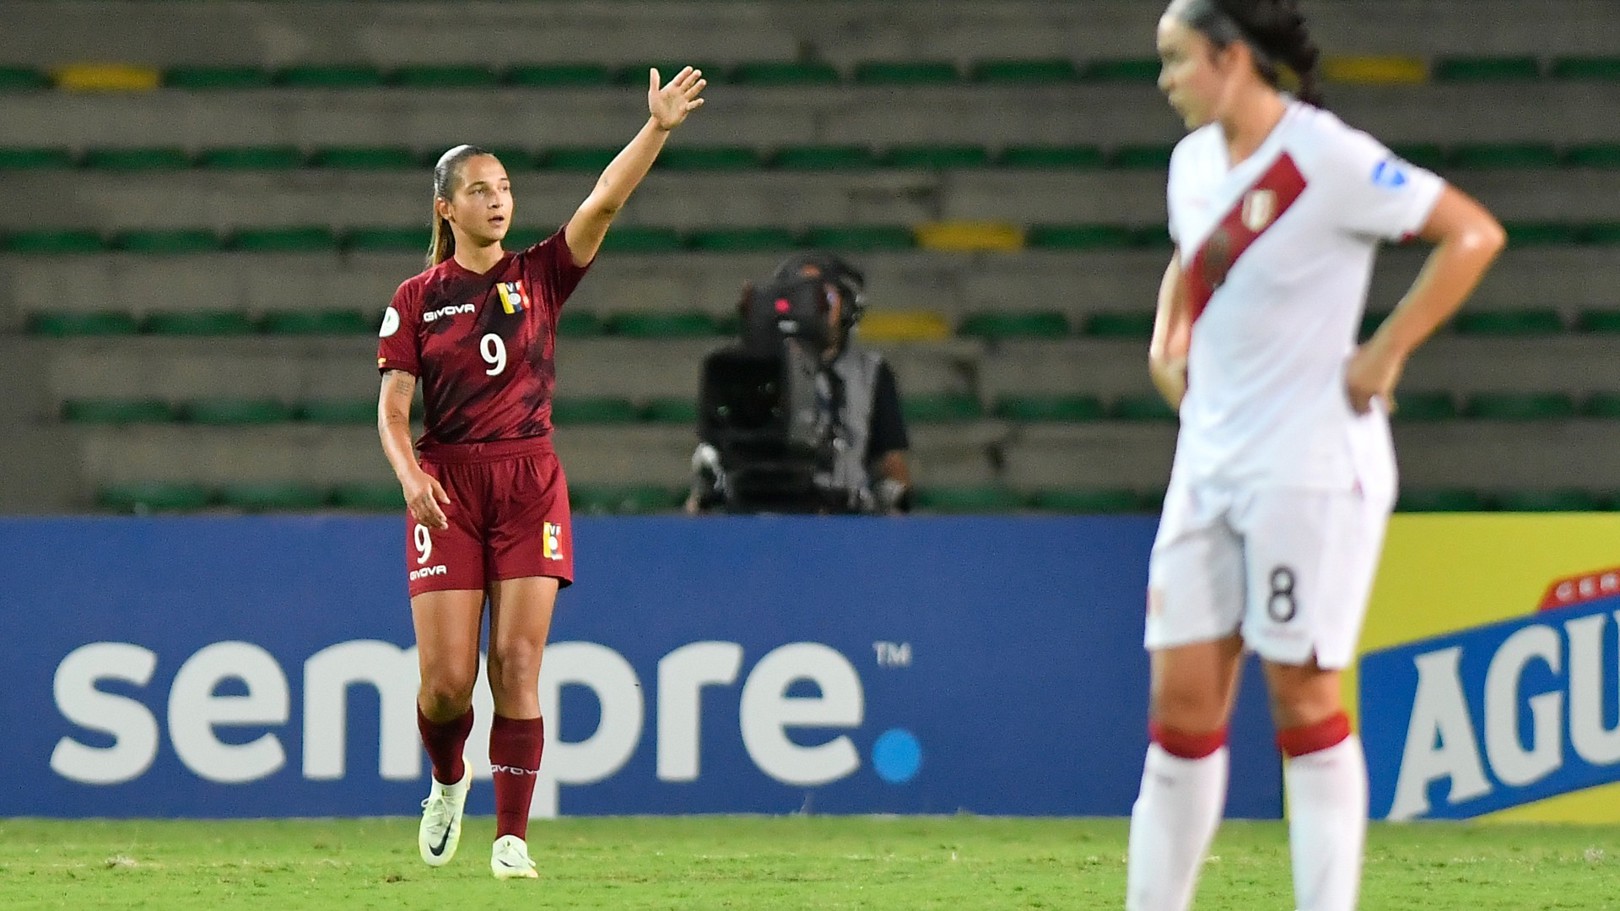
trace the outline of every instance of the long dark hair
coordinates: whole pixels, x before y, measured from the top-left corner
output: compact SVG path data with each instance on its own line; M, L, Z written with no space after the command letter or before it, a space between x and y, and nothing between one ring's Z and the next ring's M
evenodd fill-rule
M1325 106L1320 87L1320 50L1310 35L1296 0L1190 0L1172 6L1172 14L1207 37L1219 48L1241 40L1251 48L1259 74L1273 87L1281 86L1279 64L1288 68L1299 81L1295 95L1301 100L1319 107Z
M438 214L436 204L439 199L450 201L457 186L460 182L464 164L472 157L492 154L479 147L463 144L446 151L438 161L433 170L433 191L435 202L432 213L432 235L426 263L430 268L452 257L455 251L455 241L452 229L448 221Z

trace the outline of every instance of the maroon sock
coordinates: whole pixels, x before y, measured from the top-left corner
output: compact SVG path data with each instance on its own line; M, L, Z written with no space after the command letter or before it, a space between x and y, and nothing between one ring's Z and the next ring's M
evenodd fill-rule
M435 722L426 718L418 705L417 719L420 736L430 759L434 779L442 784L454 784L460 782L465 773L463 750L473 724L473 712L471 708L458 718L443 722Z
M544 746L544 724L542 718L514 719L496 715L491 726L489 753L492 771L497 820L497 839L508 834L526 838L531 802Z

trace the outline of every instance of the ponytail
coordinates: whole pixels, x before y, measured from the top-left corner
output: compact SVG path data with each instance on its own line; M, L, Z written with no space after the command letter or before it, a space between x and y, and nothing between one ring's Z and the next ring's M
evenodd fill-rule
M1258 72L1268 84L1278 88L1283 80L1278 66L1286 67L1298 83L1293 92L1300 100L1318 107L1325 106L1320 87L1320 50L1313 40L1297 7L1297 0L1184 0L1172 5L1172 14L1210 39L1217 47L1225 47L1238 40L1249 46Z
M467 160L475 156L492 154L485 150L471 145L463 144L446 151L438 161L433 170L433 183L434 205L432 215L432 233L426 264L430 268L451 258L455 251L455 240L452 228L448 221L437 213L437 199L451 200L461 177L462 167Z

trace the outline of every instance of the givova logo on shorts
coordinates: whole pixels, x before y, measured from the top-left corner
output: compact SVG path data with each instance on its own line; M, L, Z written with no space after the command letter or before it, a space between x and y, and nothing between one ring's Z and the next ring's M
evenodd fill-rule
M1554 582L1536 614L1366 654L1360 662L1360 706L1369 771L1371 815L1393 819L1468 818L1620 780L1620 568Z

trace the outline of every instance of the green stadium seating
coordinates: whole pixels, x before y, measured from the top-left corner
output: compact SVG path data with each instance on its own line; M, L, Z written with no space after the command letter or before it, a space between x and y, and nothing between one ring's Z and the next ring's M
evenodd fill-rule
M1454 420L1462 415L1455 398L1450 392L1435 391L1397 392L1394 419L1403 422L1428 422Z
M553 88L596 87L610 85L613 81L613 71L606 66L594 64L542 64L517 66L508 69L505 75L506 81L509 85L532 88Z
M1146 340L1151 338L1155 317L1154 313L1147 311L1116 311L1090 314L1085 321L1083 331L1086 336L1116 339L1122 338Z
M915 236L909 227L895 225L840 225L811 227L805 234L805 244L810 247L858 253L868 253L912 249L915 245Z
M363 425L374 424L378 419L378 406L376 400L358 399L320 399L304 401L298 404L295 415L296 419L310 423L326 425Z
M1463 310L1453 319L1453 328L1460 334L1480 336L1533 336L1559 334L1564 331L1563 321L1558 312L1552 309L1525 309L1502 311Z
M1507 57L1451 56L1437 59L1431 69L1432 77L1439 82L1469 82L1534 81L1541 78L1540 62L1535 57L1523 56Z
M501 75L494 69L476 65L415 65L401 67L393 72L390 80L393 84L414 89L454 89L494 87L501 83Z
M1571 418L1578 413L1573 399L1569 394L1555 392L1539 393L1504 392L1476 393L1468 399L1464 411L1467 417L1481 419L1503 421L1528 421Z
M0 251L32 255L64 255L102 252L104 248L101 236L95 231L75 229L71 230L48 230L19 232L0 236Z
M1070 322L1065 314L1054 311L986 311L967 315L958 326L957 333L963 336L990 339L1022 338L1053 339L1065 337L1070 334Z
M738 228L716 228L698 229L690 232L689 241L693 249L706 252L742 253L749 252L785 252L799 247L794 232L784 228L772 227L742 227Z
M0 92L23 91L51 88L52 83L50 77L46 74L26 67L0 66Z
M13 170L69 169L77 165L72 153L64 149L44 148L0 148L0 171Z
M753 170L763 166L763 159L754 149L746 147L692 147L676 146L663 150L656 163L659 168L671 170L698 171L726 171Z
M53 337L100 336L119 336L136 334L139 329L138 321L130 313L118 311L102 311L85 313L31 313L26 320L26 329L30 334Z
M677 76L683 67L690 66L703 73L703 78L712 84L722 81L725 73L725 67L713 62L696 62L688 60L634 63L619 67L614 72L614 84L636 87L647 88L649 80L649 69L656 68L659 72L661 83L666 84L673 78Z
M1455 148L1450 159L1456 167L1474 169L1553 169L1561 166L1561 156L1558 150L1550 145L1528 143L1492 144L1464 145Z
M1496 508L1507 512L1589 512L1602 510L1603 505L1599 496L1587 490L1567 488L1544 490L1512 490L1496 492L1491 498Z
M256 332L257 327L247 315L234 311L194 310L190 311L167 311L150 314L142 322L141 330L148 334L172 336L206 336L247 335Z
M248 512L270 512L311 510L323 507L326 502L326 493L315 487L294 482L228 483L217 492L219 505Z
M424 166L423 161L409 149L389 147L334 147L317 150L310 161L315 167L349 170L413 170Z
M238 66L216 67L196 67L186 66L169 68L163 73L162 84L168 88L191 90L235 90L267 88L273 84L273 73L254 67Z
M643 421L692 427L696 427L698 416L698 404L693 396L663 397L653 399L645 403L641 409L640 416Z
M1575 167L1614 169L1620 168L1620 143L1595 143L1573 146L1566 150L1565 159L1568 165Z
M336 252L340 246L336 235L328 228L313 226L299 227L241 229L233 234L227 244L229 248L244 252L271 253Z
M405 228L358 228L348 231L343 238L343 246L351 251L360 252L423 252L427 250L431 235L426 227Z
M1138 246L1138 236L1132 229L1121 225L1101 224L1079 225L1038 225L1030 227L1025 238L1026 246L1032 249L1087 250L1122 249Z
M815 145L780 148L770 159L771 166L782 169L804 171L866 170L878 167L878 160L872 149L863 146L843 145Z
M573 396L554 399L552 406L552 420L558 425L607 424L633 423L638 419L637 408L627 399L610 396Z
M557 171L579 171L595 173L604 170L618 153L618 149L606 148L562 147L550 149L538 156L539 166L545 169Z
M606 331L605 322L593 312L569 308L565 308L559 317L556 332L559 337L579 338L600 336Z
M1003 396L997 400L993 409L993 415L1001 419L1022 422L1056 422L1071 423L1100 421L1106 416L1102 401L1095 396L1072 394L1068 395L1011 395Z
M335 336L373 334L377 329L378 323L367 315L355 310L287 310L267 312L261 319L260 328L268 334L299 336Z
M1489 506L1485 498L1477 491L1459 488L1401 489L1395 509L1400 512L1426 513L1475 512L1486 510Z
M1575 327L1582 332L1620 333L1620 310L1598 309L1586 309L1579 314Z
M1178 418L1178 414L1157 392L1152 393L1129 394L1118 397L1109 411L1111 417L1118 420L1141 422L1175 422Z
M1620 420L1620 392L1599 392L1591 395L1582 403L1581 412L1586 417L1611 420Z
M403 510L405 506L401 487L397 484L387 483L377 484L347 484L334 487L330 493L330 502L334 508L348 510L370 512L394 512Z
M286 403L272 399L209 398L184 402L179 409L180 419L190 423L212 426L239 426L277 424L293 420L297 409Z
M654 485L603 485L569 484L571 509L574 513L586 515L637 515L675 511L685 498L685 490Z
M1080 169L1089 170L1103 168L1106 164L1106 158L1101 149L1091 146L1009 146L1002 151L996 160L1000 166L1014 168L1065 169Z
M1605 245L1620 244L1620 223L1605 222L1603 223L1589 223L1583 228L1582 241L1588 244L1598 244Z
M122 425L144 423L168 423L175 419L177 411L167 402L155 399L128 400L110 399L73 399L62 403L60 413L63 420L70 423Z
M1122 82L1156 84L1161 70L1161 64L1159 60L1152 58L1097 60L1088 62L1080 71L1080 78L1089 82Z
M1141 512L1146 511L1143 497L1134 491L1123 489L1048 488L1034 491L1029 498L1029 505L1039 511L1075 514L1115 514Z
M220 239L210 231L194 229L176 229L172 230L133 230L120 232L112 239L112 245L115 249L133 253L156 255L175 255L214 252L222 247Z
M1449 157L1444 147L1434 143L1398 143L1390 146L1391 151L1409 163L1430 170L1441 170L1449 164Z
M1579 226L1570 223L1554 222L1512 222L1504 224L1509 248L1521 247L1577 244L1581 242L1582 232Z
M387 80L379 69L367 66L327 65L306 65L285 68L275 75L275 81L278 85L293 88L340 89L370 88L383 86Z
M942 170L947 169L984 167L990 163L990 156L987 150L981 146L960 145L936 146L932 145L909 145L890 148L881 158L883 164L892 168Z
M264 146L209 149L201 151L197 157L197 164L202 167L224 170L294 170L304 166L305 154L293 146Z
M1072 61L1064 59L1023 60L1009 59L977 61L970 69L970 78L978 82L1028 85L1033 84L1056 84L1072 82L1079 78L1079 71Z
M1174 145L1152 145L1129 145L1120 147L1114 150L1111 160L1112 166L1120 169L1143 170L1164 170L1168 168Z
M184 150L177 148L99 148L86 151L83 161L85 167L94 170L132 171L185 170L192 166L191 158Z
M718 327L715 319L706 313L697 311L644 311L640 312L621 312L610 315L606 321L606 330L610 334L634 338L687 338L712 336L718 334Z
M974 395L962 393L938 393L934 394L905 396L902 400L902 411L907 420L916 423L946 423L975 420L984 416L984 408Z
M1007 488L996 486L975 486L971 487L919 487L914 494L914 505L921 511L957 514L971 514L1013 512L1026 508L1027 502L1025 495Z
M486 150L496 157L509 173L525 172L540 169L540 155L526 148L507 146L489 146Z
M618 253L665 253L678 251L684 248L685 242L678 232L669 228L625 225L613 227L608 231L600 248L601 252Z
M1358 339L1364 340L1370 337L1390 314L1390 311L1379 310L1373 311L1369 310L1363 314L1358 333Z
M1560 57L1553 60L1549 68L1550 75L1558 79L1615 82L1620 81L1620 57L1573 56L1575 57Z
M833 85L842 81L838 71L830 64L819 62L789 62L766 61L741 63L730 73L730 81L739 85L756 86L780 86Z
M95 497L96 506L103 509L131 513L195 511L207 507L214 500L207 487L189 483L130 483L104 485L97 490Z
M853 72L854 82L859 85L940 85L956 83L961 77L954 64L948 61L929 60L925 61L865 61L857 64Z

